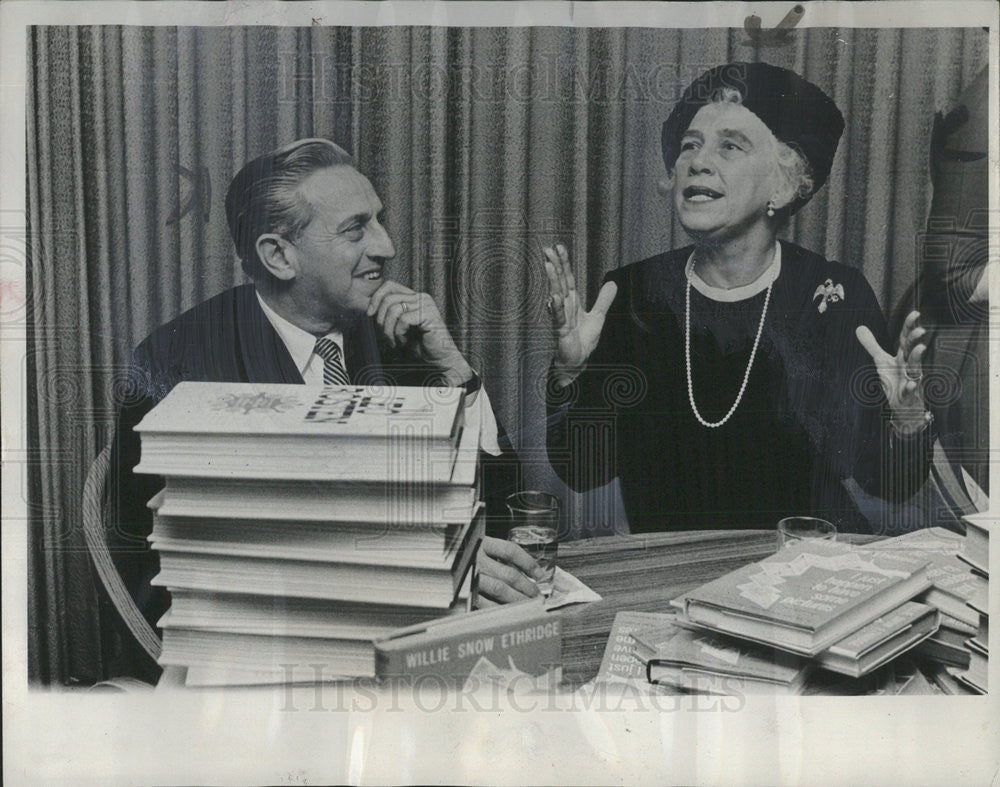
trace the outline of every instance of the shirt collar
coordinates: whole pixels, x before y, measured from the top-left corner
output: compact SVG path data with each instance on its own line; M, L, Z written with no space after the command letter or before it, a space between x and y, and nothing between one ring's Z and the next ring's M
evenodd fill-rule
M266 317L281 339L293 360L299 372L304 373L312 357L317 337L293 324L278 314L264 301L259 292L255 290L258 301ZM343 352L343 336L340 331L332 330L324 337L335 341Z
M729 289L716 287L707 283L693 270L694 260L694 252L689 256L685 270L686 276L692 285L699 293L712 300L724 302L734 302L749 299L766 289L772 282L777 280L781 270L781 244L776 240L773 262L760 275L756 280L745 285Z

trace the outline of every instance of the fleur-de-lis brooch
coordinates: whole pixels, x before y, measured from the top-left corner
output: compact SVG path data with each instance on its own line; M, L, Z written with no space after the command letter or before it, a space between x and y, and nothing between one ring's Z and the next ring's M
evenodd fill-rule
M831 279L827 279L822 285L818 286L814 294L813 299L815 301L819 300L817 307L820 314L824 313L827 309L829 303L836 303L845 300L845 295L844 290L841 284L834 285Z

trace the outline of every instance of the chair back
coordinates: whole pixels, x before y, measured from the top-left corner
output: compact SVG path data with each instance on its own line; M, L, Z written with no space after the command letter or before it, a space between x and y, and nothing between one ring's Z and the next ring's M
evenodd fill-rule
M85 541L99 577L116 610L137 642L154 661L158 660L162 649L162 644L154 629L144 617L133 600L114 564L106 540L105 492L110 465L111 447L109 443L98 455L89 469L83 490L83 525Z

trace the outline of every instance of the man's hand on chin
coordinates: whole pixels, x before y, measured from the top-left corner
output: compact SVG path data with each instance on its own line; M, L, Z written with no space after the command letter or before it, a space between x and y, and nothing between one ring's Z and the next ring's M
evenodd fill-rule
M405 348L417 359L435 367L440 371L449 385L460 386L474 377L474 372L459 351L445 325L436 305L430 295L416 292L392 280L386 280L372 296L367 312L373 318L391 346Z
M540 592L532 577L539 577L544 573L533 558L517 544L486 535L478 552L477 565L479 572L479 589L480 607L500 603L508 603L521 601L538 596Z

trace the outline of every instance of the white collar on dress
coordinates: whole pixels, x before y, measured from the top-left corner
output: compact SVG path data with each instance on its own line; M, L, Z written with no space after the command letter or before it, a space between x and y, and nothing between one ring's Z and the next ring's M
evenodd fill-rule
M756 280L745 285L729 289L717 287L706 283L694 270L694 251L689 257L686 264L685 275L695 289L700 293L711 300L723 302L734 302L748 299L765 290L772 282L777 280L781 270L781 244L776 240L773 262L760 275Z
M264 301L259 292L255 290L258 301L265 315L278 334L292 358L299 372L304 373L312 357L317 337L293 324L278 314ZM343 354L343 334L339 331L333 330L324 337L330 339L337 343Z

